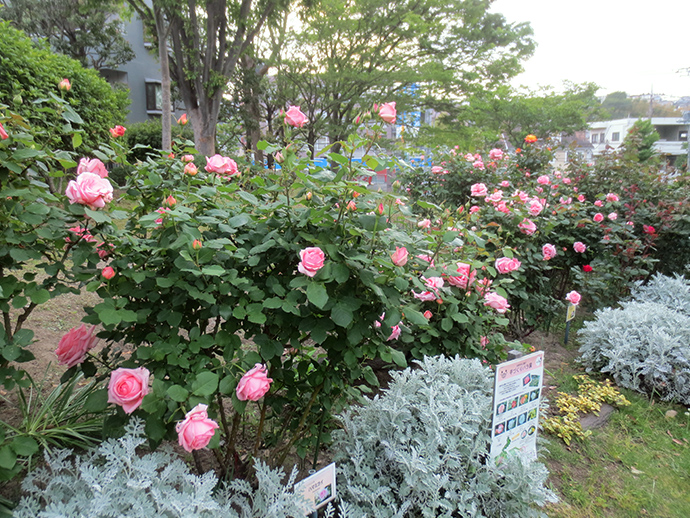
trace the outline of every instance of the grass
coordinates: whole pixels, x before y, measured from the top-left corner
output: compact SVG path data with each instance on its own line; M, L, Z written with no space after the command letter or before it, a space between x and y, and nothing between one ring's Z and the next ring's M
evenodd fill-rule
M635 518L646 516L662 518L685 518L690 516L690 411L682 406L657 402L635 392L620 390L632 404L615 412L605 427L593 430L593 434L587 439L573 441L569 447L556 438L552 438L545 458L551 473L550 482L561 498L560 504L549 506L548 516L552 518L596 517ZM572 374L556 380L562 391L573 386ZM666 417L669 410L677 411L676 417Z

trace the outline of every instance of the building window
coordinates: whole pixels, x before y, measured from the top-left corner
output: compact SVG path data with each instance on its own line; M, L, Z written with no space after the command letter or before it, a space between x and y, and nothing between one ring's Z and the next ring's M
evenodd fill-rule
M620 136L619 132L613 132L611 138L612 141L614 142L618 142L620 138Z
M594 143L598 143L598 134L592 134L591 137L591 142Z
M683 130L679 132L679 136L678 140L680 141L684 141L688 140L688 132L687 130Z
M146 80L146 107L147 111L162 111L162 88L160 82Z

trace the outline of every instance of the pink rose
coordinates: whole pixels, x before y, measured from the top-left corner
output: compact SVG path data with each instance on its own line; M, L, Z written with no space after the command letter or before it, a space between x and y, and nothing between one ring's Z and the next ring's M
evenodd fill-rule
M140 406L144 397L149 391L148 385L150 373L147 369L143 367L133 369L129 368L118 368L112 372L108 387L108 402L122 406L125 413L130 414Z
M65 192L71 203L76 203L86 205L92 209L104 207L106 203L112 201L113 197L113 188L109 181L95 173L85 172L78 175L76 179L70 181Z
M542 185L546 185L550 183L550 179L548 175L542 175L538 177L537 182L538 183Z
M395 123L396 119L396 102L389 102L381 105L378 110L378 114L381 119L385 122L391 124Z
M181 157L181 160L186 163L193 162L194 160L194 156L191 154L186 154Z
M0 139L4 140L8 138L9 136L4 128L4 127L1 122L0 125Z
M442 278L440 277L434 277L426 278L422 277L425 283L425 287L429 288L433 290L436 290L443 287L444 286L444 282Z
M619 197L616 194L612 193L608 193L606 196L606 201L609 202L617 202L619 201Z
M603 206L603 202L600 200L596 200L594 203L595 206L599 207Z
M93 326L87 328L84 323L79 327L74 327L62 337L55 352L58 358L58 364L66 366L70 368L83 362L87 352L95 346L99 339L94 335L95 327Z
M487 202L492 202L496 203L501 201L503 193L501 190L497 190L485 198Z
M510 306L505 298L494 292L489 292L484 295L484 305L490 307L494 309L499 313L504 314L510 307Z
M506 188L510 187L510 182L506 180L505 180L500 183L500 186Z
M467 289L470 284L474 283L476 276L476 270L473 271L470 264L464 263L457 263L457 270L456 270L459 275L449 275L446 277L449 283L450 284L459 288L463 289Z
M557 255L557 251L555 246L551 244L545 244L542 248L543 260L549 260L556 256Z
M392 261L394 265L399 266L403 266L407 263L408 257L408 253L405 247L400 248L396 246L396 251L391 256Z
M101 275L106 279L108 280L112 279L115 275L115 272L113 268L109 266L103 268Z
M566 295L565 299L569 301L570 303L574 305L578 305L581 299L581 295L576 291L571 291Z
M471 186L471 196L482 197L480 196L485 196L489 193L488 192L486 185L483 183L476 183Z
M319 247L309 247L300 251L299 253L301 261L298 265L298 271L310 277L314 277L319 270L323 267L325 259L325 254Z
M207 172L231 176L239 173L239 171L236 162L230 158L217 154L211 157L206 157L207 165L204 167Z
M474 169L484 170L485 168L485 166L482 160L476 160L472 165Z
M510 209L505 201L500 201L495 207L496 210L507 214L510 213Z
M603 214L599 213L598 213L594 215L593 220L593 221L598 223L602 221L603 221L604 217Z
M188 118L186 113L183 113L177 121L178 124L181 125L186 125L188 122Z
M618 216L617 213L613 212L609 214L608 217L609 220L614 221L616 220Z
M493 281L491 279L487 278L483 278L477 282L475 287L477 291L481 294L485 294L491 286Z
M196 165L192 162L188 162L190 163L187 163L184 169L184 173L190 175L190 176L194 176L198 173L198 169Z
M390 341L399 338L399 337L401 333L401 329L399 325L394 325L396 326L391 326L392 331L390 335L387 339L387 341Z
M71 90L71 83L69 79L65 78L64 78L58 83L58 87L60 90L69 91Z
M254 367L245 373L240 380L236 388L236 392L237 398L241 401L257 401L263 397L270 389L270 385L273 380L267 377L267 369L265 365L257 363Z
M473 206L471 206L469 212L470 214L474 214L480 211L480 207L475 205Z
M497 161L502 159L503 157L503 152L501 149L495 148L491 150L490 149L489 156L490 160L495 160Z
M489 338L486 336L482 336L480 339L480 344L482 348L486 348L486 347L489 343Z
M504 274L509 273L516 270L521 266L521 262L514 258L501 257L495 261L495 266L499 273Z
M115 138L123 137L126 131L126 128L120 125L118 125L113 128L110 128L109 131L110 132L112 137Z
M309 121L305 114L301 112L300 107L296 106L291 106L288 110L285 115L285 122L291 126L298 128L302 128L306 124L309 122Z
M537 199L534 199L529 202L528 207L528 211L530 215L535 216L539 215L542 211L544 207L541 202Z
M577 198L579 202L583 202L587 199L586 198L584 195L580 194Z
M418 299L422 301L433 301L437 299L436 294L431 291L426 291L419 293L412 291L413 296Z
M583 253L587 250L587 246L581 242L578 241L573 244L573 248L575 252L579 253Z
M431 171L434 174L439 174L443 172L444 168L441 166L432 166Z
M185 415L185 419L176 425L176 430L179 444L188 452L206 447L214 435L219 426L216 422L208 418L207 409L207 405L203 404L199 404Z
M527 235L531 235L535 233L537 229L536 224L527 218L524 218L523 220L518 226L521 232L525 233Z
M423 313L423 315L427 320L431 318L432 318L433 315L431 311L427 310Z
M106 178L108 176L108 172L103 162L98 159L81 158L77 170L77 175L87 172L96 174L102 178Z
M429 219L425 219L418 222L417 225L420 228L426 229L430 228L431 224L431 222Z

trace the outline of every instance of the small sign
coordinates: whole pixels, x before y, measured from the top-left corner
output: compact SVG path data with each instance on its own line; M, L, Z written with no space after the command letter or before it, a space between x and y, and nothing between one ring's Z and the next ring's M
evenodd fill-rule
M575 318L576 310L577 306L573 304L570 304L567 309L566 322L570 322L571 321Z
M539 351L529 355L497 365L495 378L490 457L495 461L510 452L516 452L527 460L537 460L536 440L539 416L539 408L544 370L544 351Z
M295 484L294 489L295 493L302 493L305 499L312 505L311 509L305 512L305 514L310 514L315 510L317 510L335 499L336 495L336 463L332 463L310 476Z

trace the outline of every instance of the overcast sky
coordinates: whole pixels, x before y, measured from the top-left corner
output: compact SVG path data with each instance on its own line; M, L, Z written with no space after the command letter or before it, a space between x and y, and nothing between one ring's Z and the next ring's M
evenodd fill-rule
M548 85L560 87L565 79L577 82L593 82L601 86L600 95L616 91L624 91L631 95L653 92L671 97L690 96L690 75L676 71L690 66L690 0L496 0L492 5L492 11L502 13L509 22L530 22L538 46L532 58L524 64L525 71L512 82L515 86L524 85L533 89Z

